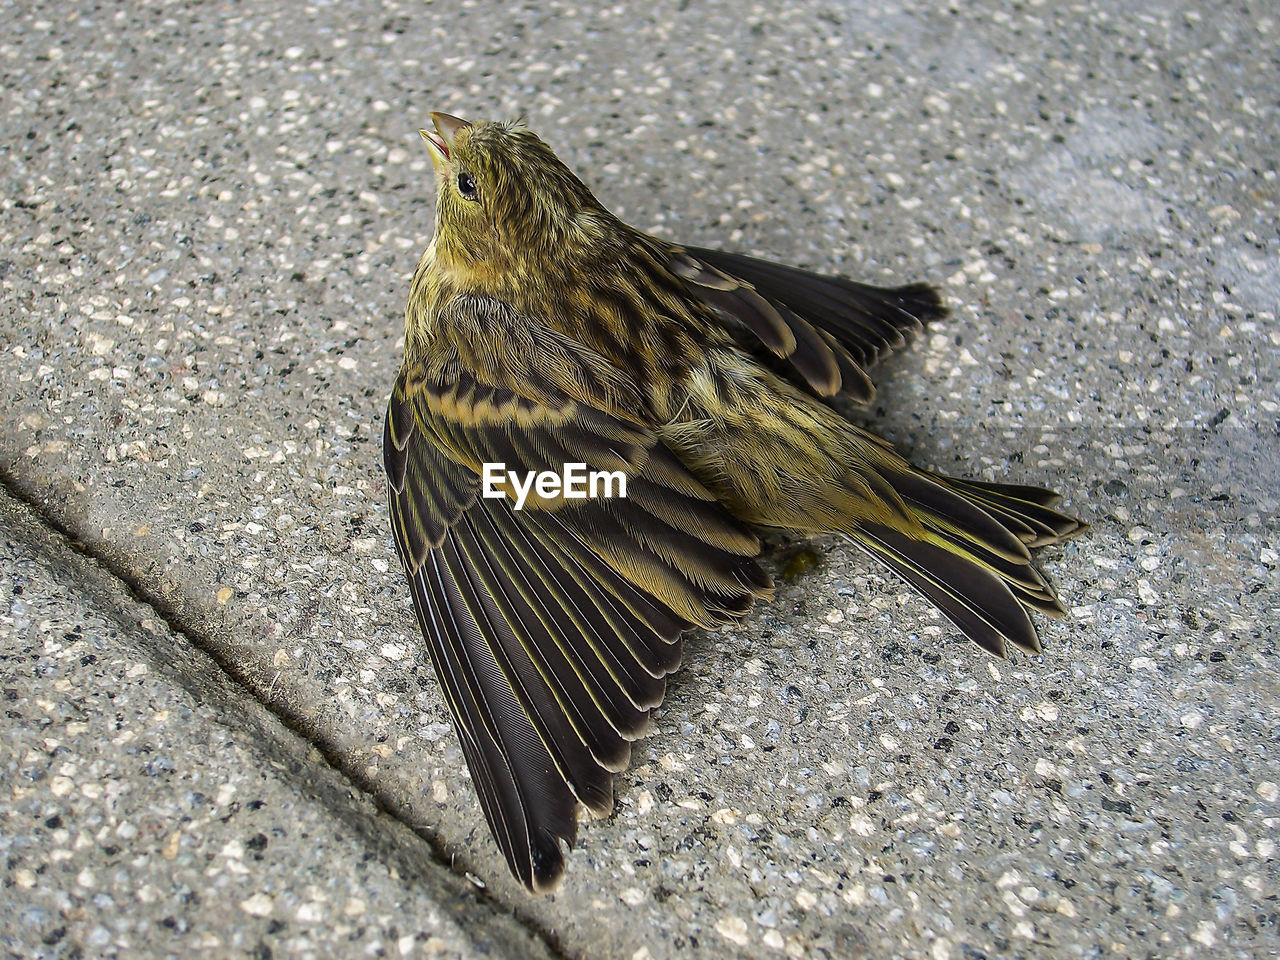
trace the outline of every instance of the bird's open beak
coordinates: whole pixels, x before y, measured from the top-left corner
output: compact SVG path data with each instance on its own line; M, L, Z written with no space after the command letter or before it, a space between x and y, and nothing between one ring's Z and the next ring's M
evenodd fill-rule
M429 115L437 131L418 130L428 147L434 167L439 174L447 171L451 155L451 151L456 134L461 130L472 125L467 121L441 112L431 112Z

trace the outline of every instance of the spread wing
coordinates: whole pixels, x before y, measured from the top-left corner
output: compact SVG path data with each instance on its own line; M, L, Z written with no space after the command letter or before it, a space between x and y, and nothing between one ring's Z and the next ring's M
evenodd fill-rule
M931 320L941 318L947 313L936 290L925 283L885 289L737 254L696 247L670 247L669 267L688 282L689 288L732 324L745 329L770 353L786 362L792 373L823 398L842 394L863 405L874 398L874 387L865 369L895 350L901 348Z
M759 540L735 521L644 424L639 392L597 356L553 332L507 315L486 317L483 325L508 324L525 339L493 363L459 354L442 363L405 363L390 400L383 439L394 539L411 587L415 610L489 825L514 874L531 890L553 887L564 869L561 841L573 846L578 802L600 815L611 811L613 774L628 764L630 742L643 734L649 712L663 697L666 676L680 663L680 633L691 626L710 627L740 616L772 586L757 562ZM519 511L510 497L484 497L482 480L485 463L505 463L505 471L562 471L567 462L626 475L626 498L530 497ZM498 309L472 300L468 309Z

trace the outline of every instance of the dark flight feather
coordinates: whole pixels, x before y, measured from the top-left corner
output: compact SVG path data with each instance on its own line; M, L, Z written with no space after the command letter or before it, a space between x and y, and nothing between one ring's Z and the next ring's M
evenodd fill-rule
M572 846L577 833L573 811L578 801L601 816L611 810L611 776L627 764L631 742L642 734L680 657L679 635L692 624L711 626L744 613L754 598L768 594L772 585L756 559L760 545L660 443L617 416L566 396L544 396L542 404L525 399L521 425L491 423L491 409L513 400L454 369L451 384L418 372L400 379L391 399L384 438L394 539L411 581L415 608L491 829L514 874L533 890L552 886L564 868L560 842ZM625 499L567 500L514 510L511 500L478 497L477 464L502 460L514 472L557 467L565 457L595 469L626 468L632 494ZM535 366L547 359L530 352L523 361Z

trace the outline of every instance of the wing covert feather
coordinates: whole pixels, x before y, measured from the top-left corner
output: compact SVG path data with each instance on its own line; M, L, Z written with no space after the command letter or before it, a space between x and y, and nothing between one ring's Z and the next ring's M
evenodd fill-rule
M786 361L794 378L822 397L831 397L839 393L861 404L870 403L875 391L865 369L904 345L930 321L947 315L937 292L926 284L881 288L720 250L669 245L669 267L685 280L690 290L720 315L754 335L767 352Z

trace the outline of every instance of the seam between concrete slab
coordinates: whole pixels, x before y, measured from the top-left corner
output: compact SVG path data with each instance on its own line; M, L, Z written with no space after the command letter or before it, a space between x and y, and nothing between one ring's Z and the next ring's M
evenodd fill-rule
M173 605L150 591L109 555L93 548L62 522L7 469L0 467L0 489L27 508L46 530L61 540L70 551L97 566L118 582L133 600L149 609L173 633L214 664L227 680L280 722L288 731L316 751L328 768L369 800L378 811L405 827L428 854L429 866L456 876L461 874L477 901L493 913L510 917L541 943L553 957L571 960L572 954L565 953L559 937L530 918L520 905L506 902L484 887L479 887L470 879L474 874L444 850L438 838L422 827L415 824L366 777L297 717L265 697L235 664L220 654L199 630L183 622ZM342 811L335 811L336 816L343 817Z

